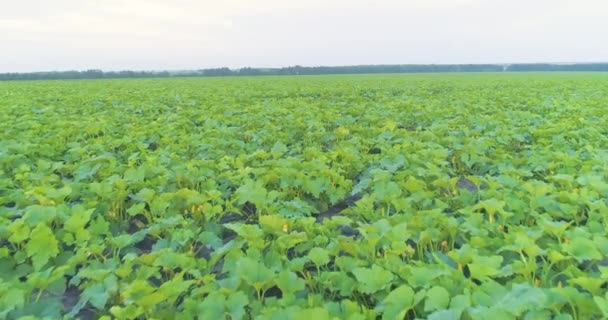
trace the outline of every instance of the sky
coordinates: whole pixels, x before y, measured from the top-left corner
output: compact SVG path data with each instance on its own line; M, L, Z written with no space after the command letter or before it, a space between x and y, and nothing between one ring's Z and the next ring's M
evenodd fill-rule
M317 0L18 0L0 0L0 72L17 72L100 69L107 70L183 70L219 67L261 67L378 64L514 63L519 62L589 62L608 61L608 0Z

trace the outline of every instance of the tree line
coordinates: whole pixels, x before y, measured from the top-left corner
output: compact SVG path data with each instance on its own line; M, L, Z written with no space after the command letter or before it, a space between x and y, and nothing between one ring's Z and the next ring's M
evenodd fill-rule
M537 63L535 64L470 64L416 65L412 64L404 65L369 65L347 66L320 66L316 67L294 66L279 68L257 68L247 67L238 69L222 68L215 68L185 71L107 71L97 70L75 71L63 71L20 73L0 73L0 81L17 80L49 80L72 79L109 79L132 78L158 78L181 77L207 77L230 76L266 76L299 75L353 74L402 73L464 72L534 72L577 71L608 71L608 63L562 64Z

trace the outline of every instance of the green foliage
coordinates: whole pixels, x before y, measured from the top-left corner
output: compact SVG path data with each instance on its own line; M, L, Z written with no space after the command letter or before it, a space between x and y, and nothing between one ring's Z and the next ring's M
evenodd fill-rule
M0 88L0 288L0 318L237 319L594 319L608 318L608 262L606 161L608 154L606 75L598 74L522 74L295 77L87 81L75 82L4 82Z
M389 272L378 266L374 264L371 268L357 268L353 270L353 274L354 274L358 282L359 290L363 293L371 294L382 290L388 287L394 278L394 276Z
M54 235L52 230L47 226L43 224L39 224L36 228L33 229L29 237L29 240L25 248L28 256L32 259L33 266L36 271L40 270L51 258L56 257L59 253L58 242Z

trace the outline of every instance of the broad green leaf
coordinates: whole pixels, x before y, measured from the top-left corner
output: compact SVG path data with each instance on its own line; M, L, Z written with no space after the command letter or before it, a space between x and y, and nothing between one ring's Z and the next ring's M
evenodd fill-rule
M163 293L159 291L157 291L152 293L144 296L137 300L136 303L145 309L149 309L162 302L166 300L167 296Z
M245 202L250 202L257 205L261 204L265 204L267 200L268 193L262 182L258 180L258 181L249 180L235 191L235 195L237 200L240 205L247 203Z
M607 293L605 297L595 296L593 298L595 303L600 310L601 310L603 317L608 318L608 295Z
M43 297L37 300L32 298L23 308L15 310L10 314L11 318L18 319L23 319L28 317L33 320L36 319L61 319L62 317L63 305L60 297L53 297L49 296L47 297Z
M278 158L280 157L288 151L288 149L286 145L279 141L277 141L274 145L271 150L273 157Z
M34 205L27 208L23 218L30 227L34 227L40 223L49 224L55 219L57 215L57 211L55 207L49 207Z
M69 231L76 235L76 239L80 241L84 241L88 240L88 233L83 232L86 224L90 221L91 216L95 209L86 209L81 206L74 206L71 211L71 215L65 223L64 226L65 230Z
M133 205L127 209L127 213L131 216L134 216L143 213L145 208L146 203L138 203Z
M392 181L386 182L381 182L374 184L373 191L379 201L385 201L398 198L402 193L401 189L399 188L398 184Z
M303 182L303 186L304 190L305 190L311 194L316 198L320 197L321 193L323 193L327 188L327 183L322 179L308 179Z
M136 197L141 199L148 203L152 203L153 200L156 194L157 193L153 190L149 188L142 188L136 195Z
M30 227L20 219L15 221L8 226L9 237L8 240L13 243L20 243L24 241L29 238L30 234Z
M237 263L237 269L238 275L250 285L259 290L268 284L272 280L274 276L273 272L261 263L254 260L250 258L245 257L240 259Z
M0 314L6 316L6 313L10 312L11 310L18 309L22 308L24 305L26 300L25 299L26 292L22 289L18 288L7 288L6 292L0 291L0 295L3 299L0 299L0 305L1 309Z
M427 297L425 301L425 308L424 306L425 311L432 311L444 309L449 305L450 297L449 292L444 288L439 286L435 286L427 291Z
M327 250L326 250L322 248L316 247L312 249L311 249L308 255L308 256L311 260L316 266L322 266L327 264L330 260L330 258Z
M579 261L592 260L597 260L602 259L602 255L597 248L595 244L592 240L583 238L573 238L570 243L564 245L564 251L568 253Z
M283 230L284 226L288 225L288 221L287 219L277 215L263 215L259 217L259 222L262 227L266 230L270 232L279 232L279 233L283 232Z
M278 276L276 281L277 285L283 294L293 294L299 291L304 290L305 286L305 281L299 278L295 273L287 271L282 271Z
M318 307L318 308L305 309L300 311L295 317L294 319L297 320L308 320L312 319L319 320L327 320L331 319L331 318L327 309Z
M379 306L378 309L382 311L382 315L383 319L403 319L407 311L414 307L414 296L415 294L411 287L406 285L402 285L389 293Z
M225 297L221 294L217 292L211 292L200 304L199 309L201 313L199 316L203 319L225 319L225 305L226 301Z
M405 189L409 191L410 192L416 192L424 190L426 187L425 183L423 181L419 180L414 177L409 177L407 181L406 181L404 185Z
M496 303L501 306L502 309L507 311L516 316L521 316L525 310L534 310L540 306L544 306L547 302L547 297L543 290L526 284L515 284L512 289L504 298Z
M110 294L103 284L94 284L83 291L81 296L81 300L88 302L94 307L99 310L103 310L109 298Z
M452 309L448 309L444 310L441 310L433 312L428 316L428 320L457 320L461 319L461 311L456 310Z
M356 268L352 271L359 283L359 290L363 293L372 294L381 290L385 289L391 282L394 278L392 273L374 264L371 268Z
M472 277L477 278L491 277L499 274L503 260L503 256L475 256L473 259L473 263L469 264L468 266Z
M226 301L226 308L228 313L233 320L238 320L244 318L246 313L245 308L249 303L249 299L247 297L244 293L240 291L230 295Z
M44 224L39 224L31 231L30 239L26 246L26 250L27 254L32 260L35 270L39 270L52 258L56 257L59 253L58 242L50 228Z
M405 157L400 154L393 157L386 157L381 160L380 163L382 167L391 172L395 172L405 165Z

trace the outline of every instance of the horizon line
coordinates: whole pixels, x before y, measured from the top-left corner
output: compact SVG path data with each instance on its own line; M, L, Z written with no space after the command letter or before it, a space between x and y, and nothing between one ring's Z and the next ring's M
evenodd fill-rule
M113 72L126 72L130 71L135 72L188 72L212 69L220 69L239 70L247 68L256 69L279 69L296 67L311 68L322 68L326 67L330 68L351 67L374 66L460 66L483 65L508 66L513 65L532 65L536 64L551 65L575 65L598 64L608 64L608 61L594 61L590 62L507 62L485 63L405 63L397 64L393 63L381 64L362 64L340 65L299 65L299 64L283 66L261 67L248 66L240 67L230 67L226 66L183 69L102 69L98 68L53 70L31 71L22 71L6 72L0 71L0 74L31 74L40 73L63 72L83 72L90 71Z

